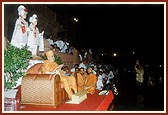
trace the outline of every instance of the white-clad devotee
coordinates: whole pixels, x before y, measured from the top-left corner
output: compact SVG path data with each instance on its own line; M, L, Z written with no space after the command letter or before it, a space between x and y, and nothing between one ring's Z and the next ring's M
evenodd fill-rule
M97 73L97 78L98 76L96 87L97 90L102 90L104 86L103 83L103 76L102 75L103 71L99 70Z
M94 70L94 66L91 66L93 74L97 74L95 68Z
M39 30L37 26L38 20L38 18L36 14L33 14L33 16L29 18L30 26L29 24L28 33L28 40L27 44L29 48L27 48L31 51L32 55L33 56L37 55L37 52L39 46L39 51L44 51L44 42L43 37L44 31L41 33L39 33Z
M54 44L58 45L56 46L59 47L60 51L61 52L66 53L66 51L69 47L69 43L66 37L64 40L64 41L59 38Z
M88 52L86 49L84 53L84 58L87 58Z
M111 80L115 77L112 70L110 70L108 76L108 78L106 83L107 85L110 81Z
M70 51L66 52L67 48L69 51L69 45L70 45L67 38L64 39L64 44L61 50L61 52L66 53L67 53Z
M81 62L83 59L81 54L79 54L79 58Z
M48 39L47 37L47 41L49 42L50 46L55 44L54 43L54 42L52 38L52 35L50 35Z
M14 46L19 47L17 48L21 48L24 47L27 43L27 32L28 24L25 19L26 19L27 15L27 13L28 13L26 8L22 5L21 4L18 8L18 14L19 16L15 23L15 25L11 41L10 43Z
M64 45L63 39L62 41L61 38L57 38L59 39L53 43L57 45L57 46L60 50L61 51Z
M78 68L79 70L79 64L77 63L75 64L74 64L73 68L70 69L71 72L76 72L74 71Z
M84 60L80 63L79 64L79 68L84 68L85 72L87 69L86 60Z

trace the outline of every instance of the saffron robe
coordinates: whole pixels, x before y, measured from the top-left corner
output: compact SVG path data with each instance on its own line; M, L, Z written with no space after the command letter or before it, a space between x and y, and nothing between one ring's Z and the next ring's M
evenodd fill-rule
M85 80L83 76L79 73L78 72L76 77L77 81L77 90L79 91L83 91L84 90Z
M94 94L94 93L96 89L97 80L97 76L94 74L92 73L88 75L86 80L85 87L85 91L88 93Z
M73 93L74 92L70 89L73 89L76 94L77 90L76 80L74 76L64 76L64 73L58 70L60 75L61 82L63 83L65 90L67 93L70 99L72 97ZM52 62L48 60L45 60L41 68L43 74L47 73L48 72L52 72L56 69L55 68L59 66L56 62Z

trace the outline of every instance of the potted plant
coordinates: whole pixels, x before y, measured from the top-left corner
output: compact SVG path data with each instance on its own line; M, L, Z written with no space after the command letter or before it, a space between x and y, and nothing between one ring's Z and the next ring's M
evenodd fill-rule
M8 44L7 48L4 52L4 88L5 90L9 89L13 89L17 84L18 79L24 76L26 72L25 72L29 64L29 60L31 57L31 52L29 51L27 46L26 46L22 48L18 48L14 46L13 46L10 44Z

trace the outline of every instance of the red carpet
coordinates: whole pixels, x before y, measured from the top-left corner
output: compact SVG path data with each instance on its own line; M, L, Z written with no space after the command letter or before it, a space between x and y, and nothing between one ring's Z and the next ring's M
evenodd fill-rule
M92 94L87 94L87 99L82 102L79 104L72 104L64 103L60 105L59 104L56 108L48 107L44 106L46 107L32 106L25 106L25 107L20 109L20 111L107 111L109 104L113 101L114 97L113 93L111 92L113 91L109 91L109 94L107 95L100 96L98 95L99 91L96 91L95 94L91 95Z

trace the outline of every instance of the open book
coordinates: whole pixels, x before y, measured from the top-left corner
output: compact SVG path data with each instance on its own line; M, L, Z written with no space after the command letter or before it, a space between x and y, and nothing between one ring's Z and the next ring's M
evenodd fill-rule
M54 69L54 71L59 70L61 70L64 65L65 64L62 64L58 66Z
M48 74L55 74L62 75L59 73L63 70L61 70L64 65L65 64L62 64L58 66L52 71L54 72L45 72Z

